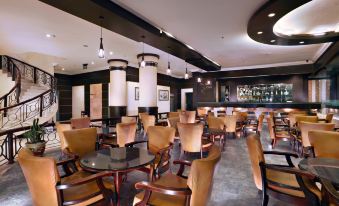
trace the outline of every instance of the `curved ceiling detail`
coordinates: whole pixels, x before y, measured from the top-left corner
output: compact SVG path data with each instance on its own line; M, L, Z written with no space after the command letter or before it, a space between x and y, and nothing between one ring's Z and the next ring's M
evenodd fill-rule
M318 9L322 3L322 5L333 6L331 2L304 0L273 0L268 2L261 7L253 14L248 23L247 32L250 37L254 40L261 43L273 45L300 45L315 44L329 42L334 42L339 40L338 24L332 23L334 22L339 23L336 19L332 20L326 20L326 18L338 18L336 15L320 13L323 8ZM301 16L306 14L316 16L323 15L315 20L315 18L310 17L308 23L305 22L305 18L300 19ZM325 21L327 25L323 25Z

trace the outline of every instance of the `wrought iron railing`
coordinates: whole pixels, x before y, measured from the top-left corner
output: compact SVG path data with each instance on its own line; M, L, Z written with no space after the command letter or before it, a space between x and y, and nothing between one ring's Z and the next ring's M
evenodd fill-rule
M57 101L56 94L56 79L50 74L38 68L26 63L11 57L7 56L2 56L2 62L3 67L13 70L17 80L16 87L11 90L2 101L5 103L0 108L0 129L11 128L19 126L24 126L27 121L38 117L42 117L47 115L51 108ZM43 86L48 89L48 90L37 96L31 98L22 102L19 102L19 98L21 89L21 78L28 80L37 85Z
M0 131L0 165L7 164L5 163L11 164L15 162L15 159L20 149L25 146L27 139L22 134L30 129L29 125L24 127L21 127L4 131ZM46 123L41 125L45 129L44 138L46 142L46 150L55 149L60 148L60 140L57 134L54 122L50 123ZM91 121L95 127L101 127L101 125L107 125L115 127L116 123L120 122L120 118L107 118L105 119L92 119ZM64 121L60 123L70 123L70 121Z
M1 97L0 98L0 108L3 108L14 105L18 103L19 103L19 99L21 90L21 73L18 67L17 66L10 57L6 56L0 56L0 69L6 70L7 74L8 74L12 77L12 81L15 81L15 84L11 90Z

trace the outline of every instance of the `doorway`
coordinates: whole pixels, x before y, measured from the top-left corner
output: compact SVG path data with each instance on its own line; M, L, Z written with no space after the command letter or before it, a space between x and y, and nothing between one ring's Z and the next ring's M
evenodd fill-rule
M191 111L193 111L193 93L191 92L187 92L186 94L185 92L186 100L186 110Z
M184 88L186 89L181 89L181 110L186 110L193 109L193 88ZM186 93L192 93L187 95L189 96L186 97ZM187 97L190 100L188 101L186 100ZM187 104L189 107L191 108L187 108ZM188 104L186 103L188 102Z

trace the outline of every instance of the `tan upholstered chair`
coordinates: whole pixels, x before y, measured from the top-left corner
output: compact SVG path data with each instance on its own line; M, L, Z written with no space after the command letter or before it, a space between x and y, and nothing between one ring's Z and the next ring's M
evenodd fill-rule
M179 115L181 124L182 123L195 123L196 112L194 111L186 111L182 112Z
M333 131L335 126L335 124L329 123L315 123L305 122L301 121L300 123L299 121L299 126L301 133L301 137L302 145L303 147L307 147L311 146L309 141L308 134L309 136L309 131L314 130L329 131Z
M117 143L119 146L120 147L125 147L125 144L130 143L135 141L136 132L137 124L137 123L133 122L135 123L119 123L116 125L117 135Z
M81 118L72 118L71 121L71 125L72 129L76 129L89 128L90 126L90 124L91 122L89 117L83 117Z
M291 157L297 158L299 155L291 153L274 151L263 151L259 136L254 134L247 137L247 142L249 157L251 161L254 181L257 188L262 191L263 199L262 205L267 206L269 197L269 195L286 202L303 205L320 205L321 193L313 181L316 177L304 171L298 169L292 164ZM283 165L284 166L266 164L264 154L279 155L285 155L288 165L289 166ZM296 181L298 177L300 181Z
M330 113L326 114L326 115L325 119L318 119L318 122L321 123L332 123L333 118L334 114L333 113Z
M269 133L270 135L272 148L274 148L276 145L278 141L283 140L285 139L290 141L294 141L294 140L290 134L289 130L289 126L287 125L286 124L286 129L283 129L283 125L279 125L279 129L278 129L275 127L273 119L271 117L267 117L267 121Z
M315 157L334 158L339 159L339 132L327 131L310 131L308 135L309 140L310 144L313 149L313 153Z
M299 128L299 122L303 122L316 123L318 122L318 117L316 116L299 116L299 115L295 117L296 123L296 124Z
M202 108L197 108L197 113L198 117L203 118L205 118L208 114L208 109Z
M220 147L223 148L224 148L225 144L225 137L226 131L225 122L222 117L208 117L207 120L208 127L210 136L209 137L214 143L216 139L219 139Z
M143 127L144 132L144 136L146 135L148 127L156 125L155 124L156 119L154 115L142 115L141 120Z
M170 162L170 151L173 145L175 134L175 129L170 127L158 126L150 126L148 129L147 133L148 137L148 141L138 141L127 144L125 145L128 147L133 147L134 145L147 142L147 147L150 152L156 156L154 163L155 174L157 178L158 177L163 173L169 170ZM150 167L149 165L144 168L142 168L139 170L149 173L150 171Z
M224 117L222 117L224 121L224 123L226 127L226 133L232 133L236 138L237 126L237 116L233 115L227 115Z
M172 118L177 117L179 118L179 113L181 112L169 112L168 114L168 118Z
M80 157L82 157L87 154L91 152L95 151L95 147L97 138L97 132L96 128L86 128L82 129L77 129L66 131L64 131L65 142L67 146L64 151L67 153L71 153Z
M47 205L51 206L64 205L89 205L101 201L105 201L103 205L113 205L113 192L106 188L114 188L113 185L102 181L103 177L113 175L108 172L104 172L96 174L87 173L82 171L79 171L71 175L64 178L61 178L57 169L57 165L63 165L70 162L67 161L56 163L55 159L48 157L39 157L33 156L31 151L23 147L19 152L18 156L18 160L25 177L32 199L34 205L39 206L43 206Z
M177 125L179 133L181 144L181 150L185 152L192 152L190 153L196 152L200 152L202 158L202 139L203 129L203 125L199 123L178 123Z
M159 206L203 206L207 205L212 190L213 178L215 167L220 159L221 154L220 149L216 146L212 146L207 158L195 160L191 163L179 161L174 161L174 164L180 164L180 168L178 174L176 175L169 173L164 175L159 179L153 182L140 182L135 185L136 188L146 190L143 192L139 193L135 196L133 205L138 206L144 206L148 205ZM191 167L188 179L185 179L183 175L185 165Z
M57 122L56 125L56 130L60 140L61 150L65 149L67 146L66 142L65 141L64 134L63 132L68 130L72 130L72 128L70 124L64 124Z
M177 125L178 122L179 124L180 120L179 116L177 117L169 117L167 120L168 126L174 128L176 131L175 135L175 139L179 139L179 135Z
M136 117L122 116L121 119L121 123L136 123L137 122Z

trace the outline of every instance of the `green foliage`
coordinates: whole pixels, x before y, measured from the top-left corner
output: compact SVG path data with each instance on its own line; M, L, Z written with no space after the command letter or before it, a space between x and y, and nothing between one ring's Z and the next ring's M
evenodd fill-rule
M44 132L43 128L39 126L39 119L35 119L33 120L33 124L30 129L30 130L26 132L23 134L26 139L27 137L28 143L36 143L45 141L43 139Z

